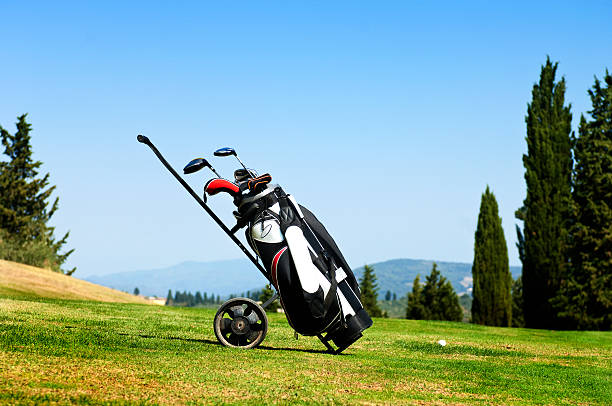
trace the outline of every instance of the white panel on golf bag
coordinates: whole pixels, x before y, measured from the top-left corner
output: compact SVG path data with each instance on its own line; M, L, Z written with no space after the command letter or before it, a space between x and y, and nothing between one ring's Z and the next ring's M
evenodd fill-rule
M285 240L284 238L277 220L273 219L268 219L255 222L251 228L251 237L255 240L260 242L269 243L279 243Z
M302 232L301 228L293 226L287 229L285 234L287 241L300 281L303 290L309 293L314 293L321 287L325 295L327 295L331 286L330 282L313 263L311 259L310 247ZM339 289L337 293L339 297L343 313L346 316L355 314L355 310L350 305L342 293ZM340 282L346 277L346 273L339 267L335 278Z

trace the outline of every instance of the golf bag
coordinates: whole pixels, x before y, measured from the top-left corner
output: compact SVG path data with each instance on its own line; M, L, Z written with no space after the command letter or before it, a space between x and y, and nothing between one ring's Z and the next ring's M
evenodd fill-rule
M235 156L243 167L233 172L236 183L223 179L205 158L198 158L191 160L183 170L184 174L192 174L207 166L217 177L206 182L203 199L183 180L146 136L138 135L137 140L150 148L166 168L238 247L275 287L289 323L297 333L309 336L317 336L330 351L337 355L362 336L362 332L372 325L372 320L362 306L358 284L350 268L336 244L325 228L309 210L298 204L292 196L288 195L277 185L271 185L271 175L258 176L241 162L233 148L221 148L214 152L215 156ZM213 326L217 338L223 345L241 348L254 348L264 340L267 329L267 319L264 309L273 299L261 306L249 298L231 298L220 306L214 319ZM237 210L233 212L237 222L230 230L206 203L207 195L214 195L223 192L233 197ZM246 237L257 258L236 238L235 233L246 226ZM332 348L331 341L337 348Z
M331 351L330 340L338 347L337 352L342 351L362 336L362 332L373 324L371 319L361 304L359 286L353 273L336 244L325 228L309 210L298 204L292 196L288 195L277 185L270 185L269 174L249 181L248 194L241 194L235 200L239 213L248 213L249 221L246 236L251 247L261 259L268 274L268 278L276 288L288 321L297 333L308 336L317 336Z

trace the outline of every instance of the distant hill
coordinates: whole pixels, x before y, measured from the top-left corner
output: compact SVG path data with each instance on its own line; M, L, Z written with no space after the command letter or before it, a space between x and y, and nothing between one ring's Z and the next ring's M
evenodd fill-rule
M0 260L0 296L6 296L19 298L26 297L40 297L62 299L91 300L95 301L125 303L150 303L146 299L95 284L48 270L4 260Z
M210 262L199 262L191 261L164 268L123 272L104 275L87 277L86 280L99 284L121 290L132 292L137 286L142 294L149 295L166 296L170 288L173 292L178 291L189 291L193 293L197 291L218 294L222 296L260 289L268 283L264 276L258 271L248 259L231 260Z
M92 282L124 291L132 292L136 286L143 295L166 296L169 288L173 291L198 291L217 294L224 296L260 289L268 282L247 259L210 262L186 262L173 266L159 269L131 271L85 278ZM412 287L412 283L417 273L421 274L422 282L430 272L433 260L395 259L372 264L377 275L381 298L387 290L394 292L400 297L406 294ZM449 279L458 293L466 292L472 287L471 274L471 264L450 262L436 261L443 275ZM511 271L515 279L520 273L520 267L511 267ZM358 278L363 274L363 267L354 270Z
M472 276L471 272L472 264L468 263L448 262L442 261L411 259L394 259L392 260L370 264L374 269L377 277L379 289L379 297L381 300L388 290L397 294L398 298L404 296L407 292L412 290L412 284L417 274L420 274L421 283L424 283L426 276L430 274L432 268L433 262L436 262L441 273L445 277L450 280L456 292L459 294L472 291ZM515 266L511 266L510 271L515 280L521 273L521 267ZM359 279L363 273L363 267L353 270Z

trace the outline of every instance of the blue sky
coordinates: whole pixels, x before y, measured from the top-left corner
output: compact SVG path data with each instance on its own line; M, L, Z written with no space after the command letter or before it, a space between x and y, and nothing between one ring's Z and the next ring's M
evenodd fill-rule
M93 5L88 2L3 2L0 6L0 125L12 132L17 115L29 112L35 157L43 162L60 197L60 209L53 219L59 233L71 230L69 246L76 249L68 265L79 267L78 276L168 266L182 261L238 258L243 255L167 173L149 150L134 140L139 132L148 136L178 170L196 156L210 157L217 147L234 146L247 164L267 173L322 219L353 266L401 257L472 262L473 240L481 195L488 184L497 196L512 265L518 265L514 212L521 205L525 192L521 157L526 147L524 118L532 87L547 56L559 63L559 73L567 79L566 99L571 102L575 128L580 114L590 109L587 89L612 66L612 5L609 1L577 2L422 2L180 2L147 2L106 2ZM216 196L210 205L230 224L232 206L228 198ZM210 159L226 177L237 167L235 160ZM210 174L198 173L188 179L198 193Z

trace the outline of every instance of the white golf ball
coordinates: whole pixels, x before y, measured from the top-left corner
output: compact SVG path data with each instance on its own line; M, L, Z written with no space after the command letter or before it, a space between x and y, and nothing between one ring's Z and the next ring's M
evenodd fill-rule
M446 346L446 344L447 344L445 340L442 339L436 342L441 346Z

